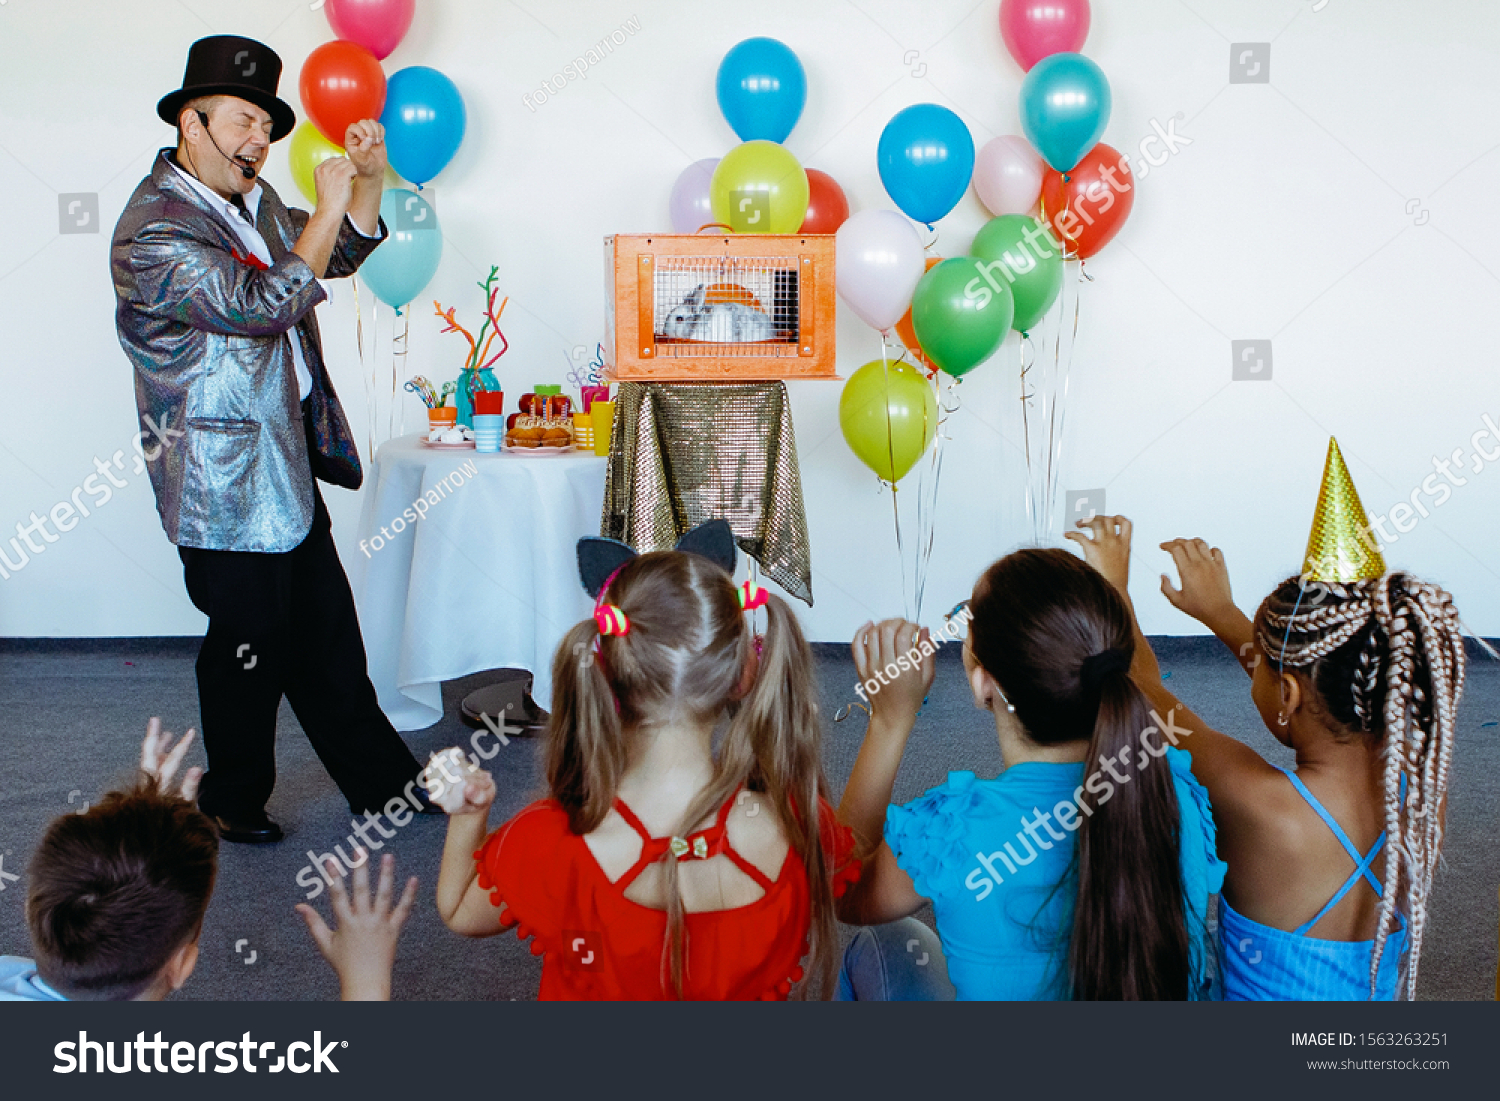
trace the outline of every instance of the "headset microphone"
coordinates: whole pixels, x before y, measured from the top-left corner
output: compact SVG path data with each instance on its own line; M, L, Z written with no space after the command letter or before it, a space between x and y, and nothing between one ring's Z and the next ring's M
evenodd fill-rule
M195 112L203 126L206 133L214 147L222 156L237 168L245 180L252 180L256 177L253 169L242 164L224 152L208 129L208 118L205 112L199 110Z

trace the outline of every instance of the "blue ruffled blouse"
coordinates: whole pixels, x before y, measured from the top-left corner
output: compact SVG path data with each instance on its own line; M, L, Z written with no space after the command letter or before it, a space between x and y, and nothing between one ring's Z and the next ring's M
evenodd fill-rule
M950 977L961 1000L1056 1000L1069 998L1067 961L1075 887L1069 873L1075 849L1073 834L1083 816L1074 795L1085 782L1084 763L1025 762L1010 767L994 780L978 780L973 772L950 772L948 780L910 803L888 808L884 837L921 895L932 900ZM1209 997L1211 944L1207 931L1210 899L1221 890L1227 865L1217 858L1215 830L1208 793L1191 774L1189 752L1168 747L1165 759L1171 769L1181 814L1180 851L1185 906L1192 950L1190 998ZM1082 800L1090 808L1099 805L1099 793L1083 793Z

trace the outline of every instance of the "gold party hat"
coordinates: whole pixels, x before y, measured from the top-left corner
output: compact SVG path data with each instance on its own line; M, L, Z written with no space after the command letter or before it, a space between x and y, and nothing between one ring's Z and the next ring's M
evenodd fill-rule
M1303 568L1303 575L1307 580L1337 583L1347 583L1378 578L1387 572L1385 562L1335 438L1330 438L1323 479Z

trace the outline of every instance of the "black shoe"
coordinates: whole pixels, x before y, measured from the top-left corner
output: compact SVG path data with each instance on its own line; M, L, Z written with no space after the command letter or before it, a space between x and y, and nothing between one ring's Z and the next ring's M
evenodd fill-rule
M232 818L220 815L211 816L222 840L232 842L247 844L267 844L281 841L284 837L283 829L262 811L259 815L240 818Z

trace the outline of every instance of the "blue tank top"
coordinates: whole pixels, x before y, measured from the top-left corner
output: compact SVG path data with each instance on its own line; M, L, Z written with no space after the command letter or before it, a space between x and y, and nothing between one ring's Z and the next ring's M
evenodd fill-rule
M1323 819L1357 867L1342 887L1313 918L1292 932L1269 927L1240 915L1221 897L1220 930L1221 966L1224 1000L1354 1001L1372 1000L1369 975L1375 941L1347 942L1308 937L1307 933L1364 878L1382 896L1384 887L1371 870L1371 863L1387 842L1383 831L1367 854L1361 855L1338 823L1292 771L1281 769L1311 808ZM1398 992L1401 962L1408 947L1405 921L1398 915L1398 928L1389 935L1381 959L1373 1000L1395 1000ZM1402 796L1404 800L1406 778L1402 777Z

